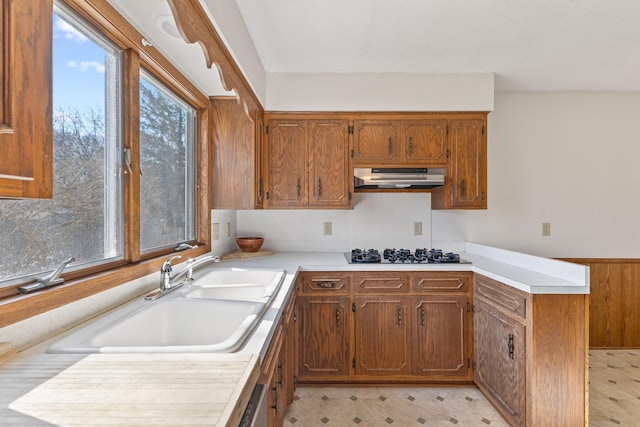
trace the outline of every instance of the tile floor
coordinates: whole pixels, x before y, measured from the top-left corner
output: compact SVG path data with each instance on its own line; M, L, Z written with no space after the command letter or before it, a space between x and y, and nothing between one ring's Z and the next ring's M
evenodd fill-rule
M297 389L294 403L289 407L285 419L285 427L340 426L376 427L403 426L457 426L500 427L508 425L474 386L428 387L305 387L301 386ZM590 350L590 427L623 426L640 426L640 350Z

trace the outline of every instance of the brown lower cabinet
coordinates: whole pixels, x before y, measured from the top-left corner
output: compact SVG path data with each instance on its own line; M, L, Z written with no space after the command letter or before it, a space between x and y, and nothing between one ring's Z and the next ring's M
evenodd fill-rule
M476 274L474 286L474 382L512 426L574 427L588 425L588 295L578 294L529 294L484 276Z
M263 361L261 369L260 383L265 384L267 388L267 427L278 427L283 425L287 406L293 402L294 384L294 371L295 363L293 350L295 341L295 336L293 332L293 325L294 299L291 299L288 304L274 334L272 341Z
M471 382L470 299L472 273L465 272L321 272L305 272L300 274L297 283L297 305L296 326L298 348L297 382L310 383Z
M325 384L392 384L475 383L511 426L585 426L588 419L588 322L588 294L529 294L487 277L469 272L301 272L296 283L295 309L288 308L279 327L279 339L275 339L262 368L270 385L270 426L280 426L286 406L291 402L294 383Z

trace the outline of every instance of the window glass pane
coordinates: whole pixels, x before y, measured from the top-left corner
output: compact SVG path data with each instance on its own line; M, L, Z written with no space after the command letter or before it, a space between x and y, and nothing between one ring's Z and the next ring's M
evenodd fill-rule
M143 253L161 248L170 247L182 242L195 240L195 186L194 181L195 163L194 156L196 121L196 111L172 93L163 85L147 73L143 73L140 82L140 164L142 173L140 195L140 246Z
M119 141L118 87L120 59L119 51L64 9L57 7L53 19L54 182L54 195L52 200L0 201L0 257L3 267L0 271L0 282L6 285L52 269L66 258L73 256L77 261L71 265L76 269L120 258L123 254L121 208L122 193L119 166Z

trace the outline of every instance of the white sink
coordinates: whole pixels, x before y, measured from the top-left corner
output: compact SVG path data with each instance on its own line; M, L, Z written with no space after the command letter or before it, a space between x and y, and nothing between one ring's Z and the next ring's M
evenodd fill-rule
M268 301L273 293L273 286L268 287L263 285L217 285L213 286L194 286L183 295L188 298L205 299L209 299L251 301Z
M194 281L177 290L152 301L141 299L119 308L55 343L47 351L51 353L99 353L214 352L235 352L242 346L262 319L277 294L286 274L285 270L259 269L205 269L200 272L194 271Z
M55 343L47 351L53 353L134 353L183 352L232 352L240 348L262 317L268 306L261 302L175 298L166 298L142 304L138 301L115 311Z
M210 268L194 272L194 286L232 285L265 285L263 286L277 285L284 279L285 271L281 269L254 269L224 268L220 269L216 268Z
M173 347L173 351L181 351L188 346L206 346L208 351L232 351L244 342L244 338L250 333L265 308L265 304L241 301L189 300L173 298L156 302L99 331L89 342L90 346L99 347L101 353L118 352L162 351L169 347Z

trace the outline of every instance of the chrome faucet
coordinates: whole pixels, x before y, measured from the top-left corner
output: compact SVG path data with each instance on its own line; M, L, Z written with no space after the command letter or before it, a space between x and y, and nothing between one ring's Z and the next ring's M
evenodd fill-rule
M220 262L220 256L208 255L197 259L190 259L187 261L187 265L175 276L179 276L184 273L187 280L193 280L193 269L198 266L211 262L215 262L216 263Z
M163 262L161 269L160 285L158 289L145 296L145 299L150 300L154 300L182 286L188 281L193 280L193 269L202 264L209 262L219 262L221 257L209 255L198 259L188 259L185 266L175 274L172 274L173 270L171 262L182 257L180 256L172 256Z
M64 282L64 278L59 277L68 264L76 261L74 257L70 257L62 262L55 270L32 283L20 286L18 288L21 293L27 293L53 286L61 284Z

